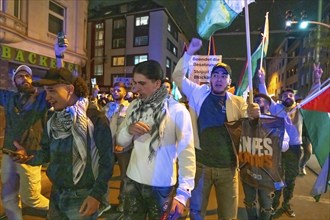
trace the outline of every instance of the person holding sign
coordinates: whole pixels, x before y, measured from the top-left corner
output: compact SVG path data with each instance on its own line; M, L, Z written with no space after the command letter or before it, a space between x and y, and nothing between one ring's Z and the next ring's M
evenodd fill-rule
M239 150L240 174L245 197L244 202L249 220L253 220L257 219L264 220L269 220L273 211L272 207L272 203L274 195L274 191L284 187L280 168L281 158L281 151L284 152L289 148L289 137L284 128L284 121L283 119L270 116L269 108L271 101L270 97L264 94L258 94L254 96L254 102L259 104L262 122L257 124L255 129L248 129L249 136L246 138L242 134ZM251 144L244 140L246 139L252 139ZM257 212L257 204L259 201L259 212Z
M199 39L193 38L190 43L187 51L177 64L173 74L173 79L180 89L187 97L189 104L189 109L193 125L194 141L196 156L196 166L195 187L192 193L190 204L190 217L192 220L205 218L211 187L215 186L218 209L218 219L236 219L238 206L238 168L237 155L232 145L231 139L225 126L225 122L232 121L248 116L251 118L258 118L260 114L258 105L254 103L248 106L245 100L241 97L228 93L228 89L231 83L231 70L229 66L223 63L216 64L211 71L210 84L199 85L191 81L185 76L189 68L189 62L193 54L201 48L203 42Z

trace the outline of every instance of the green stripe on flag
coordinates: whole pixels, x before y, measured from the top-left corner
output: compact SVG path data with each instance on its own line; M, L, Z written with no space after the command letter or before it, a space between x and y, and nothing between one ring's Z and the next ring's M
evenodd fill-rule
M330 128L330 113L320 112L316 111L300 110L303 116L304 123L308 132L312 145L313 149L313 153L314 153L321 167L322 167L330 153L330 134L329 136Z

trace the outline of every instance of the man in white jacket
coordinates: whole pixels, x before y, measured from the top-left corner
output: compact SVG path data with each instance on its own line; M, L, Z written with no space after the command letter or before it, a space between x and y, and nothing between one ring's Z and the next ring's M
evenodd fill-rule
M132 142L134 146L132 150L131 156L127 171L127 175L128 179L126 183L124 206L124 219L144 220L145 219L176 219L182 214L187 201L190 197L194 184L195 168L195 152L193 144L193 136L191 120L187 109L168 95L166 88L162 84L165 75L157 61L149 60L138 64L134 67L133 72L134 92L138 93L139 97L130 104L126 112L126 117L120 126L119 131L116 137L117 144L125 148L130 146ZM178 179L177 188L174 187Z
M229 66L223 63L219 63L212 68L210 80L210 85L199 85L189 80L185 75L189 67L188 63L194 53L199 50L202 45L201 40L194 38L190 43L187 51L177 64L173 74L173 79L180 89L187 97L189 104L189 110L191 115L194 135L194 142L196 153L196 170L195 185L190 202L190 219L204 219L205 217L210 192L213 185L215 186L218 209L218 219L236 219L238 206L238 171L237 156L234 151L230 138L224 124L227 121L233 121L248 116L252 118L257 118L260 114L258 105L254 103L248 106L245 100L241 97L236 96L229 93L227 91L231 83L231 70Z

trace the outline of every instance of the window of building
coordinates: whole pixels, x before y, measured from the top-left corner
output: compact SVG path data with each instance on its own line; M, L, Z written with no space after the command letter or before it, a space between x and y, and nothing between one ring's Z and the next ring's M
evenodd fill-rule
M19 19L21 19L21 0L14 0L14 16L18 18Z
M125 48L125 44L126 42L124 38L120 38L118 39L113 39L112 48L116 49L119 48Z
M124 4L120 6L120 13L127 13L128 11L128 5L126 4Z
M305 74L302 75L300 81L301 79L301 84L299 85L304 86L305 84Z
M174 37L174 39L178 40L178 31L173 21L169 20L168 23L167 29L170 34Z
M171 74L172 70L171 71L172 62L170 58L166 57L166 76L168 76L168 78Z
M94 57L96 58L96 61L95 59L96 64L99 64L104 61L102 60L97 59L97 58L100 58L104 56L104 23L96 23L95 26L95 34L94 51Z
M95 25L95 47L99 47L104 45L104 24L102 23L98 23L96 24Z
M147 15L143 16L140 16L135 18L135 26L143 26L148 25L149 20L149 16Z
M115 56L113 57L112 58L112 66L124 66L125 64L125 57L123 56Z
M95 47L94 53L94 57L97 57L95 58L99 57L103 57L104 52L103 47Z
M171 69L171 59L167 57L166 60L166 67L167 69Z
M137 55L135 56L134 57L134 65L135 65L141 62L146 61L147 61L148 57L148 55Z
M52 1L49 1L49 14L48 27L48 31L54 34L56 34L61 31L65 31L65 8L56 3Z
M101 23L95 23L95 32L94 51L94 75L98 75L99 76L104 74L103 66L104 50L104 23L100 22Z
M147 41L149 41L149 37L147 36L136 36L134 39L134 46L147 46L149 42Z
M115 19L113 22L113 27L114 31L116 29L121 29L126 27L126 20L123 18L119 19Z
M97 76L102 76L103 74L103 64L95 64L94 67L94 75Z
M116 49L117 48L125 48L126 44L126 22L125 18L118 18L113 20L113 24L112 39L112 48Z
M169 40L167 40L167 48L170 52L176 56L177 56L177 47Z

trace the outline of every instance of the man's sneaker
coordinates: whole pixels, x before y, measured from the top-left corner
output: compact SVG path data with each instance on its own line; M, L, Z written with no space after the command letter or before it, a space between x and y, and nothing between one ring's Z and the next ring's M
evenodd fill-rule
M101 217L102 214L110 210L111 209L111 205L109 204L101 204L99 210L98 217Z
M274 210L271 214L272 218L270 219L276 219L281 217L284 211L283 208L281 208Z
M303 167L300 167L299 170L299 174L300 176L304 176L307 175L306 169L304 165Z
M283 211L284 209L284 213L285 213L290 217L295 217L296 216L290 205L291 204L283 204L282 207Z
M119 205L118 205L116 210L119 212L123 213L124 209L124 203L122 202L120 202Z

